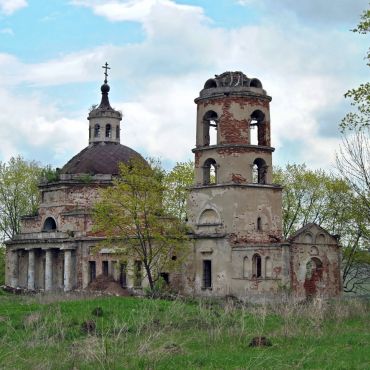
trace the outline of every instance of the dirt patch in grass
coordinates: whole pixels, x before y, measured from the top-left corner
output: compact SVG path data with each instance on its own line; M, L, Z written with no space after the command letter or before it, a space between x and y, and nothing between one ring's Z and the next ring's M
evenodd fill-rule
M88 289L88 290L93 291L97 291L101 292L105 294L119 296L130 296L130 294L127 289L122 288L119 283L115 281L112 277L108 277L103 275L99 275L94 281L89 284Z

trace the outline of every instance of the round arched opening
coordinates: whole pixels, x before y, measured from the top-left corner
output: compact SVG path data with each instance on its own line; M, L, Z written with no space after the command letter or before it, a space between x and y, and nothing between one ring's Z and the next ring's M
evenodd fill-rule
M204 89L215 88L217 87L217 84L215 79L211 79L207 80L204 86Z
M250 87L258 88L262 88L262 83L260 82L261 81L255 78L253 78L250 83Z
M260 255L259 254L255 254L253 257L252 262L252 270L253 276L254 278L258 278L262 277L262 260Z
M43 231L55 231L57 228L56 222L53 217L49 217L45 219L43 227Z
M252 175L253 183L264 184L266 183L267 166L265 161L261 158L258 158L254 160L252 170L253 171Z
M216 184L217 184L217 165L216 161L212 158L209 158L204 162L203 167L203 185Z

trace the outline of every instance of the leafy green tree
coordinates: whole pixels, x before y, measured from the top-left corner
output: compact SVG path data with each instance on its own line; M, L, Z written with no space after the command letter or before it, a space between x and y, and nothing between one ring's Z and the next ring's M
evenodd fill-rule
M185 162L176 163L175 167L165 176L164 180L165 184L164 203L166 209L169 214L175 217L184 222L186 221L186 204L189 191L189 187L193 185L194 179L194 165L192 161Z
M310 170L304 165L292 165L288 164L285 169L281 168L276 168L274 172L274 182L280 184L284 187L283 194L283 235L286 238L293 234L304 225L313 222L321 225L334 234L338 233L350 216L348 207L351 203L351 191L347 183L339 178L327 174L321 170Z
M163 199L164 194L167 190L164 171L157 164L150 159L149 163L139 159L134 159L128 164L121 163L119 167L119 177L114 180L113 186L102 190L100 194L101 198L94 206L93 215L95 230L103 234L106 238L104 245L114 246L117 253L127 260L138 260L142 262L149 282L150 289L154 291L155 283L159 278L162 271L171 271L181 260L180 256L184 254L184 242L186 238L186 228L179 218L167 214Z
M27 161L20 157L12 157L8 163L0 162L0 241L11 238L20 231L20 220L21 216L25 215L36 214L39 203L39 196L38 185L42 170L40 166L35 161Z
M357 88L349 90L345 95L346 98L350 98L352 100L351 105L357 108L355 112L350 112L345 116L340 125L343 132L346 129L352 129L370 126L370 82L365 82L367 83L362 84ZM363 12L361 16L360 21L356 28L351 31L361 34L366 34L370 32L370 10L368 9ZM367 61L367 65L370 66L370 50L369 48L365 57Z
M346 248L343 253L346 263L343 273L344 281L348 283L346 288L352 291L370 290L370 253L369 249L370 241L370 127L363 126L350 130L346 130L343 134L342 143L336 157L337 168L344 180L348 183L354 194L351 207L353 211L352 223L346 226L356 225L356 238L357 242L352 244L351 248Z
M287 165L285 169L277 168L274 175L274 182L279 183L284 186L283 195L283 234L286 239L304 225L314 222L322 226L334 235L340 235L343 249L343 287L346 292L359 292L367 290L370 279L370 257L367 249L369 233L369 225L367 219L367 215L354 188L352 183L345 178L326 173L320 169L315 171L307 169L305 165Z

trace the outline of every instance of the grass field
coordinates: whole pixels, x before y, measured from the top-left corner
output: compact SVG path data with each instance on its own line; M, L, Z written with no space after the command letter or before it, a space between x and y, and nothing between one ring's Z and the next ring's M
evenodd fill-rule
M242 307L231 302L203 301L180 301L151 300L142 298L54 296L13 296L0 291L0 369L207 369L370 369L370 326L369 304L356 300L325 303L320 301L304 304L283 304L272 306L263 305ZM250 340L256 336L266 336L273 345L268 347L249 347Z

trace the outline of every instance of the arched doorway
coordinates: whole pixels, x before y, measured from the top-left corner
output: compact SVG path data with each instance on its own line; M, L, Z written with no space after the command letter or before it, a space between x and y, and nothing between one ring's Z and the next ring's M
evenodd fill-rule
M307 299L308 298L310 298L317 294L318 290L318 283L321 281L323 273L323 265L320 259L316 257L312 257L306 264L306 272L304 286L305 291Z

